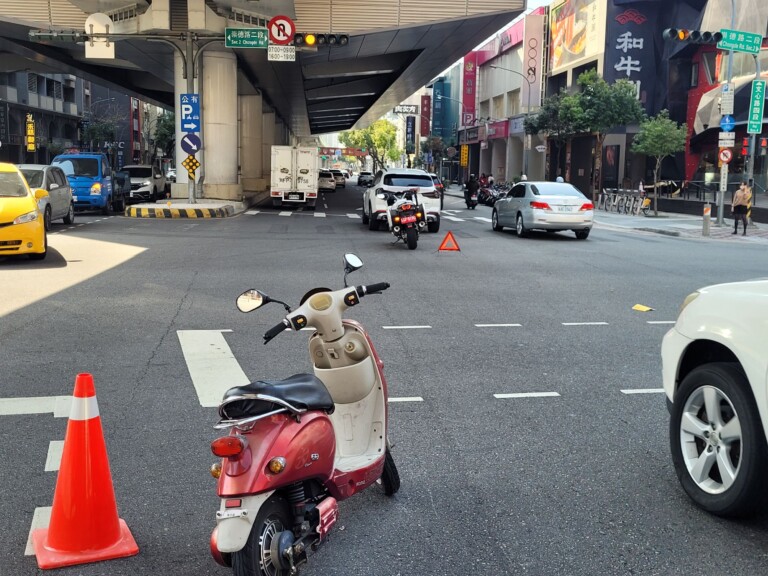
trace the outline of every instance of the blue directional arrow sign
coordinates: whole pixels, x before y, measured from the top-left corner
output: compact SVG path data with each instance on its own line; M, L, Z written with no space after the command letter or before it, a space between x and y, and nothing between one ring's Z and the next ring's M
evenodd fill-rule
M728 132L732 132L735 127L735 119L731 115L727 115L722 117L720 125L722 131Z
M181 147L183 151L190 155L195 155L197 151L199 151L201 147L201 141L200 137L196 134L192 133L188 133L183 136L181 140Z
M200 101L199 94L193 93L180 94L180 121L181 131L189 133L194 132L199 132L200 128Z

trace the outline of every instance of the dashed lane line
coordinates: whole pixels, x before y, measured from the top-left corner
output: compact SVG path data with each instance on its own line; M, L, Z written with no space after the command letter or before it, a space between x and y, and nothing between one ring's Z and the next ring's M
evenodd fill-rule
M620 391L625 395L644 394L653 394L664 393L664 388L655 388L651 389L624 389Z
M35 530L49 527L52 507L38 507L35 508L24 554L26 556L31 556L35 554L32 542L32 534Z
M26 415L52 413L54 417L69 417L72 396L48 396L46 397L10 398L0 398L0 416L17 415Z
M360 219L360 215L356 214L351 214L347 213L346 215L348 218L355 219Z
M489 218L485 217L473 217L474 220L476 220L488 223L489 223L493 221Z
M514 323L499 323L495 324L475 324L475 327L483 328L490 327L522 327L522 324Z
M292 212L286 211L282 211L277 215L285 217L290 216L294 213Z
M419 396L413 397L392 397L388 398L388 403L399 402L423 402L423 398Z
M498 399L530 398L547 397L560 397L560 394L556 392L523 392L519 393L508 393L494 394L494 397Z
M446 220L457 222L464 222L465 220L461 218L454 217L454 216L443 215L442 218Z
M411 325L409 326L381 326L385 330L410 329L430 329L433 327L429 325Z
M668 321L647 321L647 324L658 325L664 325L675 324L676 322L675 320L672 320Z
M64 440L57 440L53 441L50 441L44 471L58 471L59 469L63 451L64 444Z
M255 215L260 213L260 211L256 210L249 210L244 213L247 215Z
M565 326L598 326L609 325L608 322L563 322L562 325Z
M314 215L314 217L319 217L324 218L326 217L326 213L322 212L315 212Z

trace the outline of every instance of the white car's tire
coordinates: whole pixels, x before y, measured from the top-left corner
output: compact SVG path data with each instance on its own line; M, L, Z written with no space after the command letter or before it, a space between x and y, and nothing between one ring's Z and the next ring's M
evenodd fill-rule
M765 435L749 382L740 365L736 363L714 362L697 367L686 376L675 395L670 418L670 447L675 471L686 493L700 508L717 515L731 517L746 516L762 511L767 499L768 461Z

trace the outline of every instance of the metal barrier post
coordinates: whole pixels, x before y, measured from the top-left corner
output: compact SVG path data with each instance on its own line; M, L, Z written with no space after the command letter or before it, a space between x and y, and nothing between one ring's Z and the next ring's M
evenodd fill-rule
M709 203L705 203L703 210L703 223L702 236L710 236L711 214L711 206Z

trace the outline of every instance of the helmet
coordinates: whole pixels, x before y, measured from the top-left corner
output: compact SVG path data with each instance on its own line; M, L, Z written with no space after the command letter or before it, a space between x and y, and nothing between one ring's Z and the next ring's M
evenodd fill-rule
M476 178L476 175L474 174L470 174L470 179L472 179Z
M524 173L521 177L521 181L527 181L527 177Z
M564 183L564 180L562 176L558 176L556 179L556 182L560 183Z

